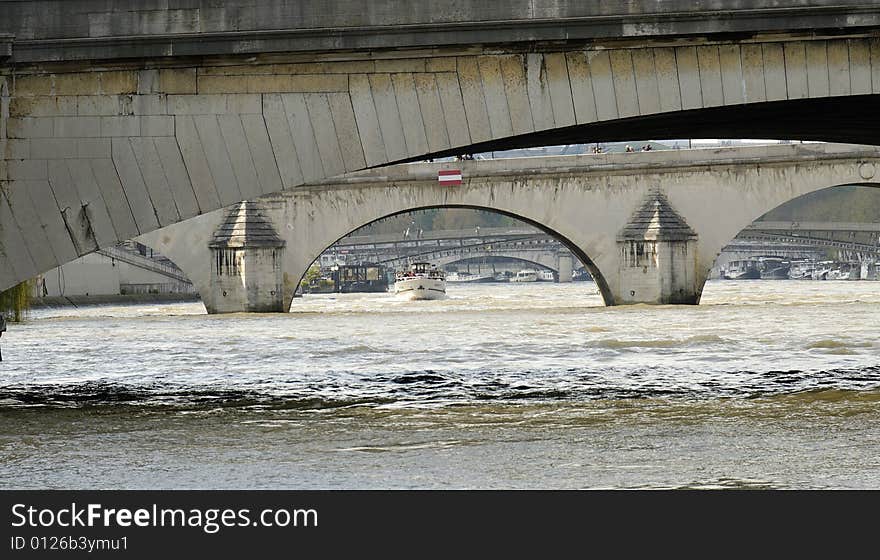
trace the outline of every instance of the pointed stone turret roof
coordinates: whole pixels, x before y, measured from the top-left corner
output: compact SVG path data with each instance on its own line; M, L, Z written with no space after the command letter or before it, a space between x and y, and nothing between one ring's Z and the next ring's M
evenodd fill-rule
M674 210L663 192L658 189L651 189L644 202L632 216L627 224L618 235L618 240L648 240L669 241L694 239L698 236L682 217Z
M281 247L286 244L277 234L271 222L265 217L259 204L255 202L245 201L235 205L228 211L224 220L215 232L212 240L209 244L209 248L240 248L263 247Z

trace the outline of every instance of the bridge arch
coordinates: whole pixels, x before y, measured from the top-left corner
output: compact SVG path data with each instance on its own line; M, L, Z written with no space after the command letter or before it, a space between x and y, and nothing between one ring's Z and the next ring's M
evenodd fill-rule
M372 213L364 212L358 217L347 220L345 226L339 226L331 233L320 240L314 239L308 249L301 251L285 263L285 276L288 280L285 284L285 292L291 289L295 291L306 274L307 270L322 253L342 239L364 227L384 219L415 211L442 208L460 208L498 213L516 219L534 227L553 237L569 250L587 269L593 277L606 305L612 305L614 300L612 292L602 273L584 250L564 234L543 223L537 221L533 214L522 211L518 213L499 205L494 206L471 204L433 204L429 205L405 208L389 213L379 210ZM341 235L337 232L350 228Z
M856 188L851 193L870 195L873 208L880 208L880 182L871 182L865 181L827 186L818 183L813 185L802 185L801 193L761 212L753 212L754 219L739 230L728 242L741 237L750 230L762 233L754 235L756 241L768 237L761 224L766 224L768 230L779 231L779 238L805 247L810 245L843 248L856 252L880 254L880 232L874 232L868 227L858 239L840 240L829 236L825 239L812 239L808 236L818 228L824 228L823 220L798 217L786 215L785 209L798 201L813 199L818 201L818 196L837 193L842 193L842 189ZM851 226L858 227L859 220L844 219L849 213L843 212L830 220L834 222L849 221ZM849 204L860 205L866 201L855 200L850 196ZM720 264L721 252L712 263L713 269ZM840 212L842 208L852 208L852 206L837 207L836 211ZM830 229L820 229L826 232L835 231ZM869 217L876 222L876 216ZM827 201L823 208L828 209ZM768 218L765 222L762 218Z

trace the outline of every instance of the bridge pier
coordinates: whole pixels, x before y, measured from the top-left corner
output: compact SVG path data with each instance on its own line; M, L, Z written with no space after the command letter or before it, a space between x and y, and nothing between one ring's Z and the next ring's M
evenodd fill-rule
M557 281L560 283L567 283L572 281L573 271L573 255L568 249L557 252Z
M696 268L697 258L697 235L685 221L672 207L662 191L655 189L649 192L647 197L618 236L618 281L619 291L614 296L615 304L698 304L703 282L697 282Z
M285 242L279 238L270 221L264 217L258 205L252 202L243 202L230 209L209 245L212 258L212 265L210 285L211 298L202 298L209 313L254 312L284 312L282 282L282 260Z

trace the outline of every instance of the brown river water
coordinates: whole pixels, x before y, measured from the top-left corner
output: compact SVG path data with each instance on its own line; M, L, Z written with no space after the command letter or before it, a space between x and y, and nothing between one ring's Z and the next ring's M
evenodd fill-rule
M26 323L12 325L0 341L0 488L263 488L268 489L361 488L880 488L880 281L713 281L708 285L701 305L603 307L593 283L449 285L446 301L405 302L389 294L311 295L296 299L290 314L207 316L201 303L89 307L34 310Z

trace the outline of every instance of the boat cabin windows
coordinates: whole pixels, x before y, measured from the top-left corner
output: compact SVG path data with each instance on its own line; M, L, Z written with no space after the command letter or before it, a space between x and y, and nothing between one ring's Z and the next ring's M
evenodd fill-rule
M444 273L435 266L430 263L419 262L411 264L409 270L398 274L400 276L425 276L431 278L444 278Z

